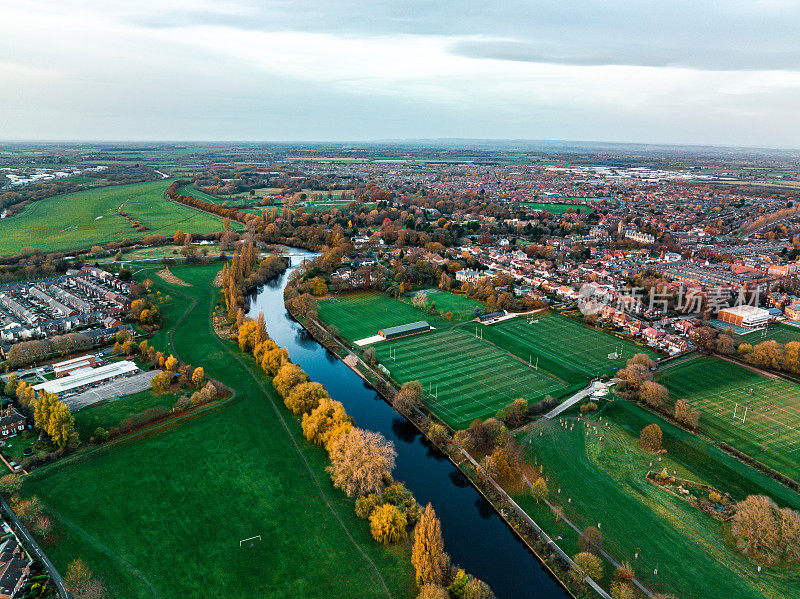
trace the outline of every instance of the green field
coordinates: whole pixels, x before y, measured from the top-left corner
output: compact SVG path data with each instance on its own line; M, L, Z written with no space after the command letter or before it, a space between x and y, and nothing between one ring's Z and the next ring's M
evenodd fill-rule
M517 398L526 398L530 404L545 399L547 395L559 396L567 389L566 383L542 370L536 371L520 360L490 344L477 340L474 335L459 329L442 329L373 345L379 360L390 372L393 378L401 383L417 380L421 383L426 392L426 403L433 412L454 429L466 428L474 419L494 416L498 410Z
M170 258L180 261L186 259L180 252L181 248L170 243L166 245L143 247L127 252L123 253L122 262L154 260L166 258ZM201 258L204 256L203 251L207 251L207 256L213 258L220 257L221 249L219 244L208 244L210 245L194 246L197 250L196 257ZM97 261L102 264L115 262L115 256L108 256Z
M146 271L158 289L172 298L163 311L166 328L150 342L188 363L204 365L208 375L228 384L238 392L232 403L135 441L121 443L82 455L81 459L39 468L25 481L24 493L37 493L53 517L58 541L43 547L62 573L73 558L82 557L109 588L111 597L140 598L241 597L412 597L417 590L406 546L381 547L372 540L366 523L354 516L353 501L334 489L326 472L327 458L323 449L305 443L298 422L279 404L270 383L235 345L215 338L209 318L219 292L210 285L219 266L175 267L174 273L192 287L171 286ZM239 549L239 540L261 534L263 543Z
M658 381L668 388L672 400L684 399L699 409L702 414L699 430L730 445L795 480L800 480L800 386L778 378L767 378L736 364L712 357L696 357L660 371Z
M584 214L592 211L592 207L580 204L558 203L534 202L524 202L520 205L535 210L541 210L556 214L561 214L565 213L570 209L577 210Z
M376 335L380 329L426 319L436 330L389 342L379 342L372 345L378 359L399 384L416 379L425 386L428 407L454 429L465 428L475 418L487 418L514 399L522 397L533 403L549 395L560 397L588 383L593 377L610 375L623 366L627 359L640 352L657 357L656 353L561 315L550 313L536 315L530 323L522 316L491 325L480 325L470 322L476 307L485 307L481 303L456 294L426 290L440 312L453 311L454 319L449 321L430 315L408 303L374 293L354 293L319 301L318 314L323 321L334 326L346 340L353 342ZM621 350L621 358L609 359L608 354ZM475 337L482 332L482 341Z
M381 329L422 320L426 320L435 327L444 322L436 317L427 314L410 304L372 292L358 292L320 301L318 305L318 314L324 321L336 326L341 336L351 342L375 335Z
M487 310L485 304L479 301L460 294L446 292L433 288L431 289L425 289L418 292L426 294L428 298L428 305L435 304L435 309L442 315L446 314L448 311L452 313L453 321L462 321L475 319L475 309Z
M498 410L517 398L527 398L531 404L549 396L560 397L573 383L568 383L542 368L537 371L529 367L527 359L512 355L501 346L476 339L472 323L460 325L428 314L411 304L374 293L355 293L320 301L318 305L318 316L328 324L336 327L342 336L351 342L373 336L381 329L425 319L436 330L388 342L379 342L372 345L379 360L399 384L417 379L425 388L427 406L453 429L466 428L474 419L494 416ZM429 299L435 300L437 309L450 309L467 319L480 303L462 296L441 292L430 294Z
M629 561L641 581L655 590L674 593L681 597L701 597L705 599L791 598L800 582L800 570L797 566L769 568L758 574L755 563L736 552L730 542L726 525L667 493L644 479L648 470L665 468L683 478L709 484L732 495L735 502L752 493L768 493L781 505L800 506L800 498L781 485L735 460L701 439L667 423L634 404L616 400L585 424L572 416L561 417L567 428L562 427L559 420L539 422L517 438L529 462L544 464L550 490L549 498L580 530L601 523L603 548L619 561ZM552 511L544 504L538 504L528 495L520 495L517 500L558 543L569 554L580 552L577 533L562 520L557 522ZM668 452L660 459L638 446L638 432L650 422L657 422L664 432L664 447ZM606 562L606 582L610 582L613 568Z
M658 359L658 354L653 351L599 330L588 327L579 322L555 313L546 313L533 316L530 324L524 316L485 326L479 326L483 331L483 338L516 355L526 361L538 359L540 367L571 383L576 383L597 376L609 376L624 366L626 361L637 353L644 353ZM620 358L609 359L609 354L617 352L621 348Z
M83 408L74 413L76 428L83 443L87 443L97 428L101 427L108 431L118 426L127 417L151 408L160 407L172 408L179 396L170 392L158 396L148 389L140 392L103 402L97 405L91 405Z
M740 336L742 342L754 345L767 340L774 340L783 344L794 341L800 341L800 327L781 324L776 325L771 325L769 329L765 331L755 331L751 333Z
M171 180L107 187L56 196L31 203L20 213L10 218L0 220L0 255L18 254L25 246L47 251L79 249L92 245L127 239L139 239L152 234L172 235L178 229L193 233L208 233L222 230L221 218L166 200L164 194ZM144 232L136 232L124 218L115 212L120 208L150 229Z

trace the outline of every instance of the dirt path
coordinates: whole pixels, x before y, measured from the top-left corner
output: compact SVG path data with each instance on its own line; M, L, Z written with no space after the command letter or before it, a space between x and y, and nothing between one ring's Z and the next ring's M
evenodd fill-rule
M155 273L161 279L168 283L180 286L192 286L176 276L167 268L166 268Z

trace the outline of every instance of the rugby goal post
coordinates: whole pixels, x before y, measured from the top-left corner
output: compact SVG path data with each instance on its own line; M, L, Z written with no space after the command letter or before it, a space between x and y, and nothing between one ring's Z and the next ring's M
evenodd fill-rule
M252 547L256 543L261 543L262 539L261 535L257 535L252 537L240 540L239 545L241 549L244 546L248 546Z

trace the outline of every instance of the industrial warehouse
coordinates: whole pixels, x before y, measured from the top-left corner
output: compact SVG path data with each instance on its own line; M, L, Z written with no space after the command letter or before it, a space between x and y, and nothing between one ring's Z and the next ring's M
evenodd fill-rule
M67 374L46 382L33 386L34 391L38 392L42 390L50 394L55 394L60 398L82 392L93 387L101 385L120 378L131 376L139 372L139 368L131 361L124 360L107 364L96 368L89 366L81 367L71 371Z

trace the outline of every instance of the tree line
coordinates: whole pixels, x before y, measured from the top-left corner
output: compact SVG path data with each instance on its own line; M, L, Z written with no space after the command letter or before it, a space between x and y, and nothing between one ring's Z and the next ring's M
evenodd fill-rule
M266 375L271 378L275 390L287 409L300 419L302 433L308 442L322 447L326 450L329 460L327 471L335 487L355 499L356 516L368 521L372 537L381 544L396 544L413 534L412 562L416 568L421 597L430 597L432 593L449 593L451 597L466 599L492 599L494 595L487 585L453 566L443 548L439 523L430 504L423 510L403 483L394 480L391 474L395 463L396 452L393 444L379 433L357 428L341 403L332 399L321 384L310 380L307 374L297 365L292 363L286 350L278 346L267 334L263 313L255 320L247 318L232 325L240 351L251 354ZM239 308L235 302L228 306L229 313Z

